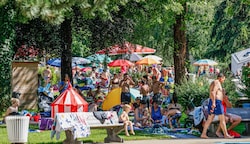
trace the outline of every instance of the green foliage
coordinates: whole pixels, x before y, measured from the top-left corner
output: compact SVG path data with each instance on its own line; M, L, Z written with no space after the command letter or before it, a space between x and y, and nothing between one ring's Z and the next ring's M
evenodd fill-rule
M196 79L195 82L189 81L184 81L182 84L175 87L175 91L178 98L178 103L179 103L183 106L184 110L186 110L188 106L192 106L192 102L195 106L200 106L202 101L208 98L209 98L209 93L210 81L211 83L213 79L209 79L205 77L200 77ZM227 76L226 75L226 79L222 86L226 91L227 95L228 96L231 103L235 106L236 102L238 99L238 95L235 90L236 90L235 84L231 81L232 79L231 77Z
M52 75L51 81L51 85L55 85L59 83L58 82L60 81L60 75L57 74L54 67L50 67L50 68ZM46 68L47 67L39 67L38 72L38 74L42 76L43 72ZM39 80L41 81L41 85L44 86L45 86L44 83L44 78L42 77L41 76Z
M209 81L202 77L195 79L195 82L191 81L182 81L184 82L180 85L175 86L175 91L178 98L178 103L180 103L183 107L184 111L185 110L189 107L187 106L192 106L192 102L194 105L195 106L200 106L203 99L204 100L207 98L209 98Z
M248 96L250 99L250 68L248 67L243 67L242 74L242 82L243 82L245 86L245 90L244 88L243 93L245 93L247 97Z
M213 26L214 14L216 9L215 8L221 0L217 0L219 1L216 3L212 1L196 1L188 4L188 12L186 17L187 29L188 50L188 53L192 55L195 59L200 59L205 58L206 50L210 48L210 39L207 38L211 35L211 33Z
M60 135L60 139L58 141L55 137L52 139L50 138L51 132L50 130L46 130L48 131L36 132L29 132L28 137L28 143L31 144L37 143L44 144L61 144L66 137L64 132L63 131ZM136 131L136 135L135 136L131 136L129 137L125 136L125 132L122 132L118 135L122 138L127 142L137 140L141 140L160 139L166 139L171 137L169 135L165 135L147 134L142 131ZM83 138L79 138L78 140L83 142L84 143L103 143L104 141L104 139L107 135L106 129L91 129L91 133L89 137ZM7 131L6 129L6 125L0 125L0 131L1 143L5 144L10 143L8 139ZM31 125L28 127L32 130L37 130L38 128L37 126Z
M129 74L132 78L135 83L135 85L139 85L138 84L141 80L144 75L146 75L146 73L145 72L141 72L139 73L129 73Z
M233 81L232 83L232 76L231 78L229 74L226 74L226 79L222 86L223 86L224 90L225 88L226 94L228 97L234 108L236 106L236 102L238 101L239 96L237 92L234 90L236 90L236 86L235 85Z
M249 13L250 9L249 4L245 3L241 0L226 0L221 3L217 9L217 10L214 17L214 26L212 31L211 38L213 44L213 48L209 49L207 53L207 57L216 57L221 60L226 61L230 61L231 55L233 53L249 47L250 43L250 36L249 38L250 33L249 29L250 29L249 25L250 21L249 17L250 17Z
M92 50L89 47L90 43L89 45L89 40L90 32L86 29L79 28L76 32L76 30L72 32L72 56L85 57L86 57L92 54L89 52Z
M1 113L6 110L6 108L10 105L11 89L11 65L13 54L13 49L12 51L13 46L13 42L15 37L14 21L16 13L13 9L13 2L8 2L5 6L1 7L0 8L0 17L1 15L0 21L1 25L0 26L0 34L1 32L0 39L0 70L2 74L0 76L0 82L1 80L0 87L0 104L1 102L0 109L0 113Z
M60 39L60 35L59 31L60 27L56 25L52 25L46 22L39 19L33 19L35 20L30 20L29 23L24 23L26 24L21 23L17 23L16 28L16 47L14 48L18 48L25 43L28 47L33 46L39 49L39 58L40 58L47 55L47 56L51 55L55 57L56 57L60 56L61 50Z

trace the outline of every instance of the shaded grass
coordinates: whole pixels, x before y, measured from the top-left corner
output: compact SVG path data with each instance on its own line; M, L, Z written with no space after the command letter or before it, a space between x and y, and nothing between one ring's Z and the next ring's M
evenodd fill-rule
M66 137L64 132L61 133L60 138L61 139L57 140L56 141L55 136L52 140L50 137L51 131L43 131L39 132L29 132L28 137L28 144L35 144L33 143L40 144L61 144ZM136 135L128 137L126 137L124 132L122 132L118 135L125 140L124 141L134 140L138 140L157 139L164 139L171 138L167 135L156 135L143 133L142 131L135 131L136 133ZM84 142L82 143L92 143L101 142L103 143L106 136L106 130L104 129L93 129L92 131L91 129L91 134L89 137L78 139L82 141ZM1 144L9 143L7 132L6 125L0 125L0 138ZM35 125L30 125L29 129L37 129L39 128Z

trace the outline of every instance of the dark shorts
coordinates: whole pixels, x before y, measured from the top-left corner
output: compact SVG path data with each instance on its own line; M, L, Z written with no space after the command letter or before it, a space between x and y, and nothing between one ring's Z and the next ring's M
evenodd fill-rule
M146 101L147 108L149 108L150 104L150 96L144 96L143 95L142 100Z
M224 109L222 103L222 101L220 100L215 100L216 107L215 108L213 111L214 112L211 112L212 108L212 101L213 100L209 99L208 109L208 113L211 114L219 115L224 114Z
M157 93L153 95L153 101L159 101L161 97L161 93Z
M121 95L121 102L124 103L130 103L131 101L131 96L130 92L122 92Z

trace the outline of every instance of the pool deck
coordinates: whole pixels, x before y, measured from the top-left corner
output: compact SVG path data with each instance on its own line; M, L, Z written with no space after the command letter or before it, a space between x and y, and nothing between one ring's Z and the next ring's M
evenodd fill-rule
M124 144L250 144L250 137L245 137L243 138L228 139L218 138L200 139L201 138L193 139L172 139L154 140L143 140L125 141Z

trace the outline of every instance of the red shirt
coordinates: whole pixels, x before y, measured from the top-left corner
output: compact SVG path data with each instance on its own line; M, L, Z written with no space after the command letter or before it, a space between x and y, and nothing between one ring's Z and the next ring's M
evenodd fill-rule
M227 96L223 99L222 104L224 109L224 113L226 113L226 111L227 107L225 101L224 103L224 99L228 100L228 97Z

